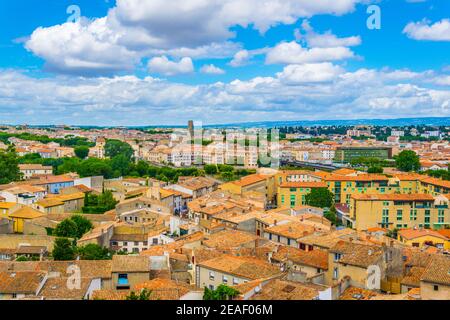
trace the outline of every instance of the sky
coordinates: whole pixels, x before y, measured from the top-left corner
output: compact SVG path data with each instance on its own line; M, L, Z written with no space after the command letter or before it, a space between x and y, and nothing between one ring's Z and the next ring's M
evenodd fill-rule
M183 125L190 119L208 124L216 124L261 121L367 119L450 116L450 0L136 0L0 0L0 124L128 125Z

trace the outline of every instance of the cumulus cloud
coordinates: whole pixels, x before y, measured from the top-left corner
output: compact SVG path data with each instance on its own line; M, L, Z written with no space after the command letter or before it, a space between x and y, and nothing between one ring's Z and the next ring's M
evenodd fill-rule
M105 17L89 20L84 19L82 23L67 23L60 25L36 29L26 43L26 48L46 61L50 69L62 72L88 75L93 74L105 74L131 69L145 57L164 55L176 57L202 57L224 55L233 56L240 48L230 45L230 41L235 35L232 30L233 26L252 27L262 33L279 24L293 24L301 17L308 17L318 14L340 15L353 11L356 5L364 0L318 0L314 1L284 0L173 0L117 0L115 7L111 9Z
M302 47L299 43L294 41L290 42L283 42L270 49L266 56L266 64L297 64L321 62L325 62L342 60L354 57L354 53L349 49L345 47L319 48L310 48L310 49Z
M26 44L26 48L45 60L49 69L61 72L69 71L76 74L86 74L93 73L97 75L109 74L119 71L129 71L133 69L135 64L139 61L139 57L135 52L128 49L115 43L114 38L117 36L107 30L105 18L91 22L84 19L77 23L67 23L47 28L40 27L33 32Z
M105 117L111 125L180 124L192 118L209 123L227 123L241 121L287 120L304 119L351 119L372 117L383 118L422 116L450 116L450 88L434 85L431 81L437 82L444 75L427 73L423 76L413 76L414 71L392 70L360 69L351 72L329 63L286 66L280 73L270 77L258 77L244 81L239 79L228 83L219 82L211 84L197 85L180 84L150 77L141 79L134 76L117 76L110 78L78 78L62 76L36 79L16 71L3 70L0 74L0 118L2 123L31 123L104 124ZM34 117L26 115L33 105Z
M443 19L439 21L432 24L427 20L423 20L419 22L412 22L406 25L403 31L409 38L416 40L442 41L450 41L450 19Z
M199 70L203 73L208 74L214 74L218 75L223 74L226 72L222 69L213 65L214 64L208 64L210 65L205 65Z
M184 74L193 73L194 69L193 63L191 58L187 57L182 58L181 60L177 62L169 60L165 55L161 57L156 57L151 59L148 63L148 67L150 72L154 73L163 74L161 75L171 76L179 74Z
M334 65L330 63L319 63L317 64L291 65L286 66L282 72L277 74L278 77L281 81L292 84L312 83L327 82L336 79L338 75L342 74L345 71L340 67Z
M240 50L235 54L233 58L230 62L229 64L233 67L238 67L246 65L248 63L251 56L248 50Z
M361 40L360 36L353 36L340 38L333 34L330 30L322 34L316 33L311 26L308 20L304 20L301 26L304 33L303 35L300 29L295 30L296 39L299 41L304 40L307 42L310 47L319 47L323 48L336 47L346 47L357 46L361 44Z

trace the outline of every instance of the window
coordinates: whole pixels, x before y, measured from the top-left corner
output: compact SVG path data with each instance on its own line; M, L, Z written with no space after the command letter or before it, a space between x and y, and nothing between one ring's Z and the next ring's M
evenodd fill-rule
M334 256L334 261L336 262L340 260L341 256L341 254L339 253L335 253Z
M209 273L209 278L210 280L214 280L215 278L215 273L211 271Z
M438 223L444 223L445 211L443 209L439 209L438 212Z
M118 277L118 285L121 286L125 286L129 285L128 280L128 275L126 274L119 274Z
M209 289L212 290L214 290L214 285L209 285Z
M291 239L288 238L287 241L287 245L290 245L291 243Z
M285 196L283 195L281 195L281 203L284 204L285 202Z
M433 289L435 290L433 291L439 291L439 286L438 285L434 285Z
M417 219L417 209L411 209L410 214L410 220L412 221L416 221Z
M155 245L159 244L158 243L158 238L153 238L152 240L152 244Z
M239 284L239 279L233 277L233 285L235 285Z
M424 223L424 227L426 228L430 228L430 210L428 209L425 210Z
M403 218L403 210L399 209L397 211L397 221L401 221Z
M333 271L333 279L338 279L338 269L336 266Z
M295 195L291 195L290 198L290 203L291 207L295 207L296 200L296 196Z
M228 283L228 279L227 276L223 276L222 281L224 284Z

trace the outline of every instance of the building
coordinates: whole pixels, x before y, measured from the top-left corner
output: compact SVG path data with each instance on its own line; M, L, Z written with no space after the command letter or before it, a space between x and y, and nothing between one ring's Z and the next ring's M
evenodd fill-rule
M450 297L450 258L445 256L436 256L427 266L420 280L420 292L422 300L448 300Z
M425 229L403 229L398 231L398 240L402 243L409 246L415 247L434 246L440 249L450 250L450 239L440 233L436 231Z
M19 167L20 171L23 175L23 179L28 179L35 175L48 175L52 174L53 170L53 166L44 166L40 164L19 164Z
M351 163L351 161L360 158L374 158L382 160L392 159L393 154L391 147L337 147L334 160L339 163Z
M433 196L429 194L355 194L351 198L349 217L353 228L357 230L366 230L370 228L379 227L392 230L396 228L398 229L417 228L440 229L450 224L450 211L447 205L436 204Z
M216 289L220 284L233 285L237 285L258 279L273 277L282 274L278 267L272 265L264 260L252 257L225 255L223 255L212 259L198 263L196 267L196 286L199 288L207 287L212 290Z
M9 216L13 221L13 227L14 233L23 233L24 221L26 220L30 220L42 217L44 215L43 213L29 207L25 206L10 214Z
M328 185L324 182L282 182L278 188L277 200L278 206L284 208L288 207L293 208L302 205L306 205L306 196L314 189L328 188Z

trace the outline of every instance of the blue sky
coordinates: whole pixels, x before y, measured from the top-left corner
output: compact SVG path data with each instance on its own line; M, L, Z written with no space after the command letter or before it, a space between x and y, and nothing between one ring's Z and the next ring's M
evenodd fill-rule
M199 120L207 124L246 121L372 118L384 118L450 115L450 0L317 0L313 2L301 0L183 0L166 1L160 0L69 0L17 0L0 2L0 123L128 125L184 124L187 119ZM368 30L366 23L368 6L374 4L381 8L381 30ZM82 18L77 22L67 22L69 5L78 5Z

